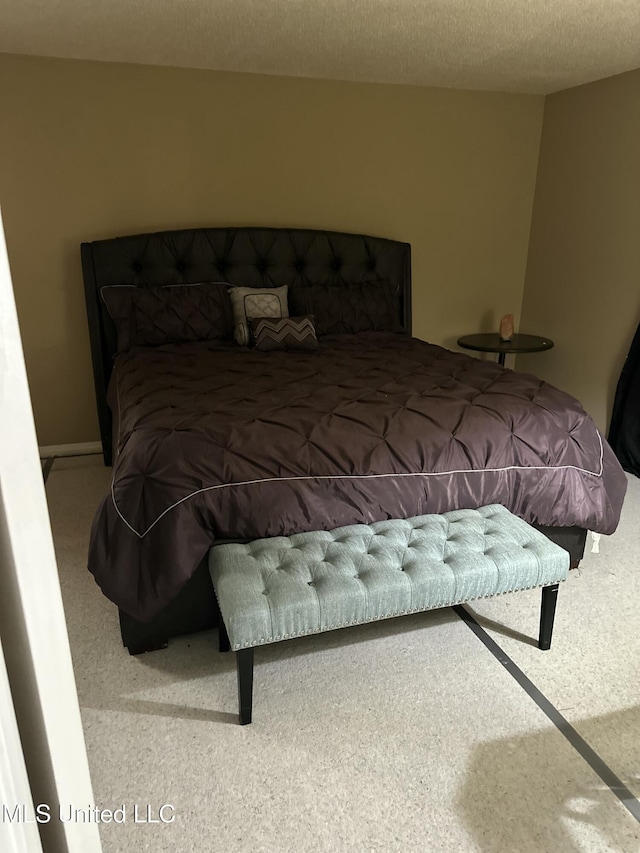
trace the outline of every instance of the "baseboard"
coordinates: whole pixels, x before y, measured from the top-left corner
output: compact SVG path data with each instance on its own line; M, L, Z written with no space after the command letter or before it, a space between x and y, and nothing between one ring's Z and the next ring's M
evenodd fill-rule
M87 442L80 443L57 445L39 447L40 458L58 457L65 456L76 456L98 454L102 454L102 446L101 442Z

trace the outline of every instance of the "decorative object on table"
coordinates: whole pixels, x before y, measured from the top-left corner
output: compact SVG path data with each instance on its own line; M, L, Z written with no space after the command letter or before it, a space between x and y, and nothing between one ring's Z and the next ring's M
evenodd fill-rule
M499 329L500 340L505 341L511 341L514 334L514 321L513 314L506 314L501 319Z

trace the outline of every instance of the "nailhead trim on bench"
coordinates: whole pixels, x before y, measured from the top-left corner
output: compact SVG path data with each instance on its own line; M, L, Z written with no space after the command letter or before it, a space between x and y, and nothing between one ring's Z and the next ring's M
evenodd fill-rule
M407 610L385 614L376 620L361 619L341 624L332 625L327 628L321 628L317 627L297 633L259 639L251 641L250 646L266 645L289 639L293 639L319 633L324 633L329 630L338 630L363 624L368 624L372 621L380 621L391 618L425 612L424 608L415 608ZM513 588L497 593L483 595L472 599L466 598L451 601L439 602L428 609L441 609L456 606L470 601L491 598L515 592L537 589L541 586L537 584L532 586ZM234 643L233 649L238 650L244 647Z

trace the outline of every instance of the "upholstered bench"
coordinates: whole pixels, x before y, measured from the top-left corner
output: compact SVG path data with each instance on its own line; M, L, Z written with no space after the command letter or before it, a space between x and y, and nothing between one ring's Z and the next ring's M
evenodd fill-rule
M220 612L220 651L234 650L237 654L237 668L240 724L251 723L254 647L283 640L452 605L507 592L542 587L542 608L538 647L549 649L559 582L568 576L569 554L502 506L492 505L473 510L457 510L443 514L414 517L257 540L246 544L228 544L212 547L208 564Z

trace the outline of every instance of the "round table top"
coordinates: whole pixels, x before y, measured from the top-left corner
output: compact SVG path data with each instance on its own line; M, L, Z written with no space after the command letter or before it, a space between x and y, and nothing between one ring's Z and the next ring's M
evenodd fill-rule
M502 353L519 353L536 352L551 349L554 345L553 341L546 337L527 334L514 334L510 340L506 341L501 339L499 333L481 333L467 335L460 337L457 342L461 347L478 351Z

